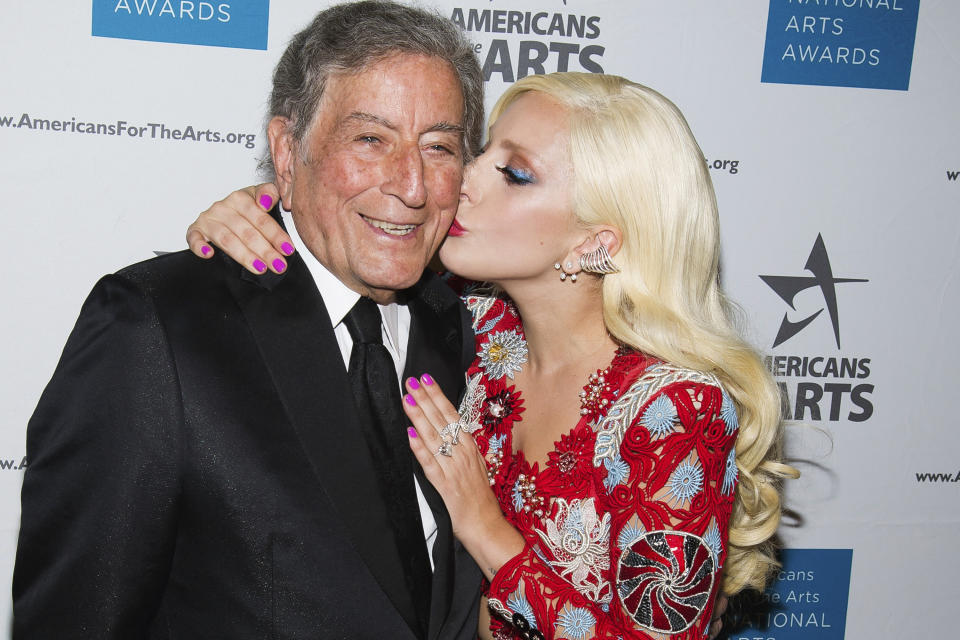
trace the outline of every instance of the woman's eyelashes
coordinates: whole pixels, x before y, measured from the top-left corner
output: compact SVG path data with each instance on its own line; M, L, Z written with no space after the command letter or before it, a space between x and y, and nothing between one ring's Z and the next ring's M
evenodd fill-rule
M496 165L495 168L503 175L505 180L510 184L519 185L524 185L536 182L533 174L528 171L507 165Z

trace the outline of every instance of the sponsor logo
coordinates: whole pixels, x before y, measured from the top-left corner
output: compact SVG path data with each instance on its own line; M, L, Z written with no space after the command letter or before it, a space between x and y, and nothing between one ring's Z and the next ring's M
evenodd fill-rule
M267 45L269 10L269 0L244 0L240 2L225 2L198 0L93 0L92 36L137 40L265 50Z
M745 628L733 630L728 636L728 640L844 640L853 549L784 549L781 553L782 567L772 585L762 594L745 603Z
M813 276L787 276L761 275L760 278L777 293L780 297L791 309L796 310L794 299L801 292L807 289L816 287L820 289L832 324L838 350L840 346L840 336L836 289L836 284L856 282L869 282L864 279L842 278L834 278L822 235L818 234L804 268ZM789 314L785 313L773 346L775 348L798 333L820 315L825 308L821 308L813 314L796 322L789 321Z
M529 75L542 74L558 71L584 71L603 74L601 62L606 48L597 42L601 34L600 16L558 11L526 11L499 9L483 9L454 7L450 19L467 32L516 36L511 38L493 37L486 45L479 43L475 45L475 50L481 60L485 80L497 79L507 84ZM523 36L533 36L539 39L524 39Z
M958 175L960 175L960 171L954 170L947 170L946 172L948 181L957 181Z
M768 368L777 380L784 402L783 410L786 419L819 421L823 420L838 421L843 417L852 422L864 422L874 414L871 398L875 386L866 381L871 374L871 358L862 356L807 354L780 354L776 353L765 358ZM866 283L867 279L834 276L825 244L819 233L803 268L811 275L763 275L759 276L790 310L785 312L773 343L773 349L784 344L827 312L837 349L841 348L840 323L837 284ZM812 289L819 290L823 303L809 313L800 312L800 318L791 320L790 311L798 312L796 299L799 293Z
M919 9L919 0L770 0L761 82L907 90L909 85Z

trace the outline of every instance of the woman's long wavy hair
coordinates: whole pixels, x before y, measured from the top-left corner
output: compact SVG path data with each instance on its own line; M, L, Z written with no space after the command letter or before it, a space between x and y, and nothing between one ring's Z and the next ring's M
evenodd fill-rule
M512 85L493 107L491 123L517 98L529 90L547 94L566 108L569 117L571 158L575 175L573 189L574 212L583 225L612 225L622 231L622 244L614 259L622 272L603 278L602 291L605 326L614 339L672 364L715 374L738 408L739 428L735 451L739 480L731 521L723 590L729 595L750 587L760 591L778 566L773 540L781 515L781 479L798 475L795 469L781 462L782 450L781 400L779 390L756 350L742 340L733 326L733 308L721 290L719 279L720 240L716 199L704 157L678 107L656 91L617 76L581 73L558 73L541 76L529 76Z

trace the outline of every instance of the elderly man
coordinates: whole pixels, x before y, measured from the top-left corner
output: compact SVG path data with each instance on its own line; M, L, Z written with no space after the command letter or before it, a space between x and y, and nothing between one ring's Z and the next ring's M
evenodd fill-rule
M14 638L401 638L475 638L481 574L452 535L447 513L407 449L397 376L430 373L454 396L473 352L469 320L456 298L425 269L455 214L464 160L477 145L482 118L482 75L467 40L451 23L433 14L391 3L361 2L327 9L293 39L276 69L268 130L272 164L294 242L302 245L283 274L254 277L224 256L212 267L183 252L136 264L98 282L87 302L28 428L29 469L24 479L22 523L14 577Z

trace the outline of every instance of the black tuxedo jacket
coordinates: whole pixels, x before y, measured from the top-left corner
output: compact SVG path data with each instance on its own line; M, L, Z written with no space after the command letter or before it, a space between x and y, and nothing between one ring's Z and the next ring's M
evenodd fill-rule
M357 421L345 368L323 301L301 258L291 257L286 274L254 277L222 255L211 264L182 251L140 263L100 280L86 302L57 368L29 424L21 526L14 577L14 638L168 639L417 638L438 639L475 638L481 576L474 562L454 538L440 498L421 474L419 479L439 525L428 627L417 621L363 436ZM430 372L452 398L458 394L474 348L468 316L453 292L428 272L410 293L411 331L407 353L407 376Z

